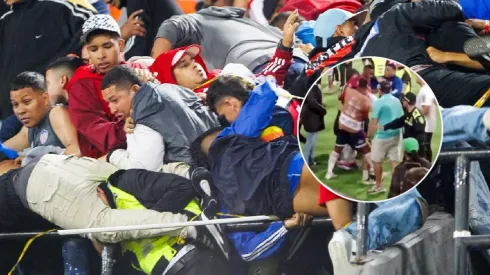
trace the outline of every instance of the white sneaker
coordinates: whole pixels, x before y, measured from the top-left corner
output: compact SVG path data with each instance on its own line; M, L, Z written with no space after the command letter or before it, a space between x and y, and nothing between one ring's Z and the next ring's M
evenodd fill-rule
M340 231L335 232L333 236L328 245L329 254L331 258L334 271L334 275L345 275L350 274L349 270L351 265L350 260L352 252L352 244L353 240L350 234L342 230L338 230Z
M338 176L332 173L327 172L325 177L328 181L329 180L333 178L335 178Z
M376 194L386 192L386 188L383 186L378 186L380 187L374 186L366 192L369 192L367 193L372 195Z

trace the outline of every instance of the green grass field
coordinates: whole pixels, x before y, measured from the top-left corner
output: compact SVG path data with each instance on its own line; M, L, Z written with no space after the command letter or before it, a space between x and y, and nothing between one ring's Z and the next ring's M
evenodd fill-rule
M324 117L326 129L320 132L315 150L314 157L316 164L312 169L317 178L337 192L349 198L364 201L377 201L387 199L388 192L374 195L368 195L367 190L373 186L362 184L362 170L346 171L335 167L334 172L339 177L326 181L325 176L327 170L329 155L332 151L334 147L336 137L333 132L333 126L337 113L339 105L338 96L340 91L340 87L334 87L333 91L323 94L323 101L327 107L327 115ZM437 128L433 136L432 142L433 160L436 156L440 147L441 137L441 125L440 116L438 116ZM391 183L391 167L389 160L383 162L383 172L390 172L385 178L383 183L388 191ZM419 87L413 80L412 90L415 94L419 91ZM327 77L322 78L322 87L325 87ZM302 143L302 148L305 146Z

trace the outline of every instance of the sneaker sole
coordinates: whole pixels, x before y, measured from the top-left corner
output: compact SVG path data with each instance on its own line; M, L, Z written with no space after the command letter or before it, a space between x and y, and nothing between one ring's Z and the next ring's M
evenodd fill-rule
M226 241L220 233L219 225L216 226L212 225L205 225L208 231L213 237L215 241L218 245L223 255L226 259L227 260L229 260L229 255L228 251L229 251ZM202 212L201 217L203 221L209 221L208 217L203 213Z
M362 183L365 185L369 185L367 186L371 185L375 185L376 183L375 182L363 180Z
M490 54L490 37L488 36L485 36L481 37L476 37L465 41L464 46L464 51L470 58L481 57Z
M334 271L334 275L346 275L350 274L349 272L350 264L348 256L348 252L346 249L345 245L340 242L333 242L331 241L328 246L329 255L330 255Z
M385 193L386 192L386 188L384 188L375 192L369 192L368 190L368 194L373 195L381 193Z

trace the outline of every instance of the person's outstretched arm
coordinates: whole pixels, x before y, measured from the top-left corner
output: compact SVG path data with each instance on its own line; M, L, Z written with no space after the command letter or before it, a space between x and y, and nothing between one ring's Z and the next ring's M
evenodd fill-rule
M435 29L439 27L444 23L448 21L459 21L463 22L466 20L460 5L455 1L421 1L419 2L415 2L399 5L384 14L384 15L380 20L398 21L399 22L405 21L409 24L397 24L401 32L414 32L413 28Z
M198 21L192 15L178 15L164 21L159 29L152 49L151 56L155 58L164 53L176 48L193 44L200 44L202 37L201 27Z
M160 133L142 124L137 124L133 133L127 135L127 149L116 149L108 153L107 157L107 161L121 169L143 169L151 171L156 171L160 170L163 164L165 148L163 138Z
M404 122L406 118L406 115L403 116L398 118L388 123L383 126L383 130L388 130L401 128L404 126Z
M49 119L55 133L58 138L63 144L66 149L64 153L67 155L72 155L81 156L81 154L78 142L76 129L70 119L67 108L63 106L55 106L49 114Z

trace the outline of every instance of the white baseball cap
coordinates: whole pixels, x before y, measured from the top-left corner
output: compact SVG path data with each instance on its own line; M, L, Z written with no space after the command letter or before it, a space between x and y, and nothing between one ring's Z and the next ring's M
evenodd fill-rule
M186 48L178 51L174 56L172 59L171 65L172 67L176 65L182 58L186 53L190 55L193 59L194 58L201 53L201 47L198 45L191 45Z
M103 14L97 14L99 15L94 15L88 18L84 23L82 27L82 34L81 38L82 42L87 43L87 38L93 31L102 30L110 32L115 33L121 37L121 33L120 28L118 24L111 16Z

